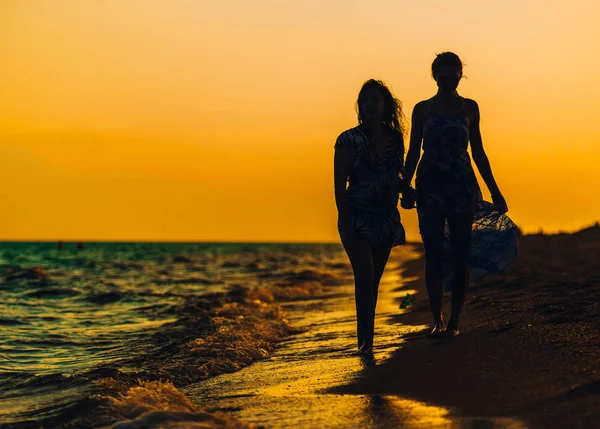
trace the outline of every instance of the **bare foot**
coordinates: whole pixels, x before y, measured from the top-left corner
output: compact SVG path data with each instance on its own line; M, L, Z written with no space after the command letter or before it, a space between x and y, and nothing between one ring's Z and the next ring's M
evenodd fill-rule
M427 335L426 333L426 338L431 339L436 339L438 340L443 338L446 328L444 323L442 319L439 321L434 323L431 330Z
M445 334L445 338L451 338L459 336L460 332L458 325L458 322L456 322L451 319L448 323L447 328Z

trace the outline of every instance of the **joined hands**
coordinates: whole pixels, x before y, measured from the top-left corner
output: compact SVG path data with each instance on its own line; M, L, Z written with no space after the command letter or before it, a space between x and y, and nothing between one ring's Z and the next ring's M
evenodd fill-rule
M405 186L402 191L401 207L407 210L412 209L416 207L416 203L417 195L416 190L410 186Z

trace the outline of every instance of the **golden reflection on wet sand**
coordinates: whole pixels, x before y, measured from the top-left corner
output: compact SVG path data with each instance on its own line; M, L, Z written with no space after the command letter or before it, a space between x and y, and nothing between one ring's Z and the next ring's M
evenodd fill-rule
M307 330L287 339L272 357L235 373L222 375L188 387L184 390L193 400L206 409L228 411L245 421L269 428L380 428L523 428L515 422L469 419L453 417L450 410L395 396L343 395L324 393L330 388L349 383L370 370L353 354L356 348L355 329L355 306L352 284L340 288L340 294L330 298L286 304L285 309L293 326ZM423 330L420 326L403 326L392 318L404 310L399 309L398 298L415 292L409 290L395 291L405 280L399 274L400 262L417 257L410 247L395 248L381 283L376 320L376 339L374 350L377 362L383 362L403 344L403 335Z

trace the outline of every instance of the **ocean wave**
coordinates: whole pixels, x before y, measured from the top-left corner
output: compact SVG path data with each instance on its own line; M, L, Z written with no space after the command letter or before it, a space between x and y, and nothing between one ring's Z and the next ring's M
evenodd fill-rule
M130 362L125 365L174 381L179 384L186 384L225 372L235 371L257 359L268 357L273 350L276 343L292 331L274 297L267 289L236 288L230 292L206 297L191 297L184 303L172 310L174 314L180 314L179 319L174 322L162 325L150 340L154 350L151 355Z
M3 326L14 325L25 325L28 323L25 321L16 319L8 318L0 318L0 326L5 325Z
M26 296L33 298L47 298L66 297L70 297L82 294L77 289L65 287L52 287L48 288L34 290L26 293Z
M97 397L106 401L102 406L104 414L120 422L104 428L109 429L180 429L189 428L208 429L212 428L233 429L241 429L253 427L223 413L210 413L200 409L185 395L178 390L171 382L147 381L130 387L124 392L115 397L98 395Z
M49 273L43 268L38 266L28 267L23 267L20 265L5 265L1 267L2 271L0 275L0 283L4 286L34 285L39 286L45 286L55 284Z
M100 305L107 304L113 304L131 295L126 293L118 291L110 291L108 292L101 292L95 293L85 296L85 300L91 303Z
M176 279L156 280L155 283L159 285L170 284L187 284L206 285L210 285L214 283L207 278L191 276L192 277L188 277L180 279Z
M195 427L214 427L249 427L223 416L184 406L186 397L178 388L219 374L236 371L258 360L269 357L282 339L298 331L291 327L281 307L282 302L315 298L335 292L337 286L350 280L350 271L332 268L340 249L286 248L248 246L246 254L234 246L180 245L164 246L170 253L161 254L163 245L114 247L109 249L88 247L83 252L49 250L46 261L39 255L31 255L27 261L0 266L0 282L9 285L10 299L18 303L20 310L13 310L8 303L2 320L10 330L14 324L13 340L25 341L24 333L18 330L32 328L25 338L39 349L31 357L20 354L23 344L13 341L3 353L14 354L11 373L0 373L1 397L10 392L15 411L7 421L7 428L69 427L73 429L97 427ZM53 327L63 329L60 336L48 337L46 333ZM7 417L0 410L0 423ZM32 313L32 305L43 310ZM64 370L67 374L48 373Z
M165 427L193 427L188 423L211 424L203 427L250 427L223 415L207 413L190 406L191 401L176 388L220 374L237 371L257 360L267 358L275 350L277 343L290 334L296 332L289 324L278 303L280 296L275 288L257 288L237 287L227 293L190 298L175 310L181 317L174 322L163 325L152 335L147 354L122 361L118 371L81 374L86 378L93 380L99 391L87 399L97 401L98 416L94 411L93 422L103 421L107 427L116 421L128 419L126 423L114 424L111 428L143 427L147 424L161 424ZM289 299L322 292L322 288L315 288L313 283L306 283L288 291L284 298ZM71 422L71 427L87 427L85 422ZM157 414L146 414L161 411Z

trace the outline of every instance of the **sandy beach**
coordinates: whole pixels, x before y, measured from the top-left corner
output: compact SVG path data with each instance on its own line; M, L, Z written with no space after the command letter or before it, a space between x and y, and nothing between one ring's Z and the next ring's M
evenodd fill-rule
M587 428L600 427L600 228L594 227L576 233L549 236L535 235L520 237L519 259L502 275L489 276L471 287L468 295L461 336L452 340L432 341L413 335L389 360L369 370L355 382L333 389L337 393L396 395L450 408L454 415L509 417L521 420L531 428ZM407 263L405 274L417 278L405 287L417 290L419 299L413 311L396 317L404 324L419 325L429 323L428 304L423 282L424 261L420 259Z

